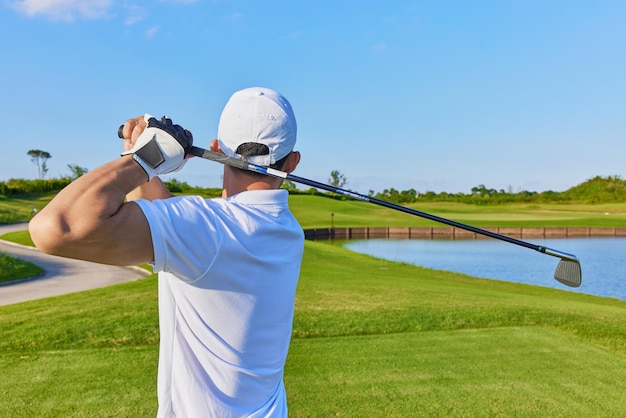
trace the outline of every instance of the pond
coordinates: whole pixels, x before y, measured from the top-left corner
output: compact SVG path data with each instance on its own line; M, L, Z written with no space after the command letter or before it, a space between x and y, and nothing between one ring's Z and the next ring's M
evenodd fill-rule
M556 281L553 277L559 258L543 254L533 250L493 239L445 240L417 239L375 239L343 241L342 245L349 250L388 260L403 262L429 268L462 273L477 277L530 284L589 294L626 300L626 237L603 237L596 238L539 239L531 240L533 244L541 245L560 251L576 255L580 261L582 270L582 285L577 288L568 287Z

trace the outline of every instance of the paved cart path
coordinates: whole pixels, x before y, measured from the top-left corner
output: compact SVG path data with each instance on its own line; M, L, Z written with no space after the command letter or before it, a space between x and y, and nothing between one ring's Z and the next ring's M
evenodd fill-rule
M146 276L147 272L136 268L112 266L48 255L41 252L36 249L0 240L0 252L35 264L42 268L44 272L36 277L11 283L0 283L0 306L47 297L54 296L108 286L114 284L136 280ZM27 229L27 223L11 225L0 225L0 236L9 232Z

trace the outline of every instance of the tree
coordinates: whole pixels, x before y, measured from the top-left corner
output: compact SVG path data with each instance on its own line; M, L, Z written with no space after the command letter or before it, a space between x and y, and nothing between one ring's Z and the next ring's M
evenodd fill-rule
M77 165L68 164L68 168L69 168L71 172L70 176L72 180L74 180L86 173L88 172L88 169Z
M344 174L343 174L337 170L333 170L330 174L330 177L328 181L331 186L338 188L343 188L347 183L347 179Z
M284 189L289 191L293 191L297 190L296 184L291 180L284 180L281 186L281 189Z
M37 166L38 170L38 178L43 179L48 171L46 162L52 156L48 152L40 150L30 150L26 153L31 157L31 161Z

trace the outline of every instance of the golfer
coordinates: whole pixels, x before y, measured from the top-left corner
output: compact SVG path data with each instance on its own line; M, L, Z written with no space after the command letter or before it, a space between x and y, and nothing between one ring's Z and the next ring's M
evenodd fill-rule
M294 299L303 251L303 231L289 210L287 191L280 189L282 180L224 165L222 198L212 199L190 196L173 197L157 176L179 170L184 166L193 138L191 133L165 117L159 120L149 115L127 120L123 127L124 149L122 156L82 176L65 188L31 220L29 229L36 246L46 253L115 265L134 265L151 262L158 273L158 296L160 327L160 353L158 375L158 417L286 417L287 411L283 374L292 328ZM296 140L296 121L290 104L281 94L266 88L250 88L235 93L227 103L220 118L216 140L211 141L210 150L291 173L298 164L301 155L293 150Z

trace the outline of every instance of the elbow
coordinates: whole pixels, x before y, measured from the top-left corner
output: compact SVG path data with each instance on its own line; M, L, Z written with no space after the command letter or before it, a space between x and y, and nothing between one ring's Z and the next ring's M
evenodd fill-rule
M63 223L60 219L55 219L40 211L29 223L28 227L30 236L36 248L45 253L56 255L61 255L63 252L64 232Z

